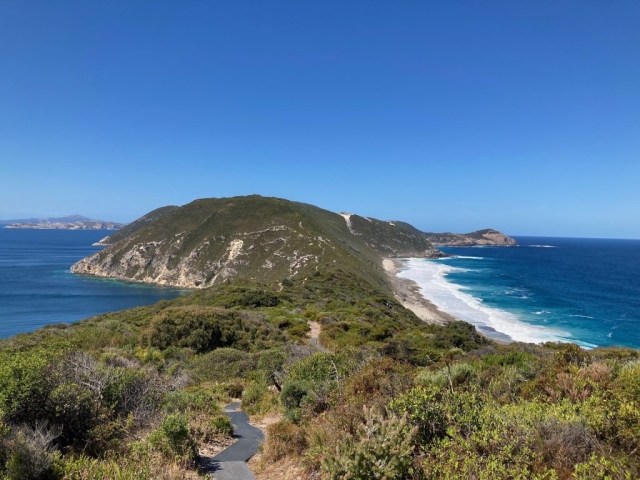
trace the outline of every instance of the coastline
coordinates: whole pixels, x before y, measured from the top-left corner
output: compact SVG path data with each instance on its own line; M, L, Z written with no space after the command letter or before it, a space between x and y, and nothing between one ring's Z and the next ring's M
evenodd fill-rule
M402 264L398 259L383 258L383 267L389 278L392 284L395 298L405 307L410 310L419 318L427 323L433 323L442 325L461 320L452 315L439 309L439 308L420 294L418 284L412 280L398 277ZM506 345L512 342L493 337L481 331L474 325L475 330L482 336L498 344Z
M420 294L418 284L412 280L398 277L402 263L396 259L384 258L382 264L392 284L396 299L406 308L410 310L420 319L428 323L434 323L443 325L458 320L453 316L440 310L432 303Z

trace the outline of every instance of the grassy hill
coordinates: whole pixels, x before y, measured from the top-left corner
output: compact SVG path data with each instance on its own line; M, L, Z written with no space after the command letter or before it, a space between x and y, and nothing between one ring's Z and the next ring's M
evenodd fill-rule
M169 207L152 221L145 221L151 214L136 222L128 230L110 237L110 241L118 240L104 250L75 264L71 271L78 273L178 286L201 288L239 277L265 282L278 281L298 275L306 276L323 267L339 265L342 269L357 274L375 284L386 284L386 278L380 267L380 256L436 256L441 255L424 237L401 225L355 216L344 216L306 204L255 195L222 199L201 199L181 207Z

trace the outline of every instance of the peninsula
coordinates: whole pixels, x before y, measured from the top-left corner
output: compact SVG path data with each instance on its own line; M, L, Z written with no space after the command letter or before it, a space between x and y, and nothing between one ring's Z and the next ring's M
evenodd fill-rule
M126 224L115 222L91 219L80 215L70 215L70 216L54 218L38 218L5 220L0 220L0 225L8 229L52 229L75 230L118 230L126 226Z
M275 198L254 196L201 199L180 207L170 206L155 210L99 242L107 248L76 263L70 269L75 273L164 285L192 288L205 288L237 277L263 282L279 281L285 278L310 275L323 266L339 266L377 284L386 284L388 280L382 265L382 259L410 257L437 258L447 256L435 247L427 234L404 222L378 220L349 213L335 213L311 205ZM456 237L461 242L485 242L482 244L513 245L514 240L494 230L486 230Z

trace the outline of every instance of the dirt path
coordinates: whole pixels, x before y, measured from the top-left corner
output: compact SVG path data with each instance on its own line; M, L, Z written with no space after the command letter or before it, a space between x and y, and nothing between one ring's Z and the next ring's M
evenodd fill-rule
M322 352L328 353L329 351L319 343L319 336L321 328L320 324L317 322L308 322L311 328L310 333L310 345Z

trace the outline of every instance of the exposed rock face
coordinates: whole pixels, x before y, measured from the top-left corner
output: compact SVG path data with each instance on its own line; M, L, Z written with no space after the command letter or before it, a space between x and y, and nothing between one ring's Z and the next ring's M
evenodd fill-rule
M226 199L203 199L169 211L152 221L137 221L138 227L132 233L104 250L84 259L72 266L71 270L75 273L191 288L203 288L238 276L263 281L277 281L300 274L309 275L322 265L335 264L346 270L356 271L366 278L380 278L380 256L418 256L427 257L443 255L422 236L390 223L351 215L345 222L345 217L313 206L280 199L251 196Z
M497 246L513 246L517 245L517 241L498 231L490 229L487 229L467 234L441 233L443 234L431 233L425 233L426 238L435 245L440 246L474 246L478 245Z

